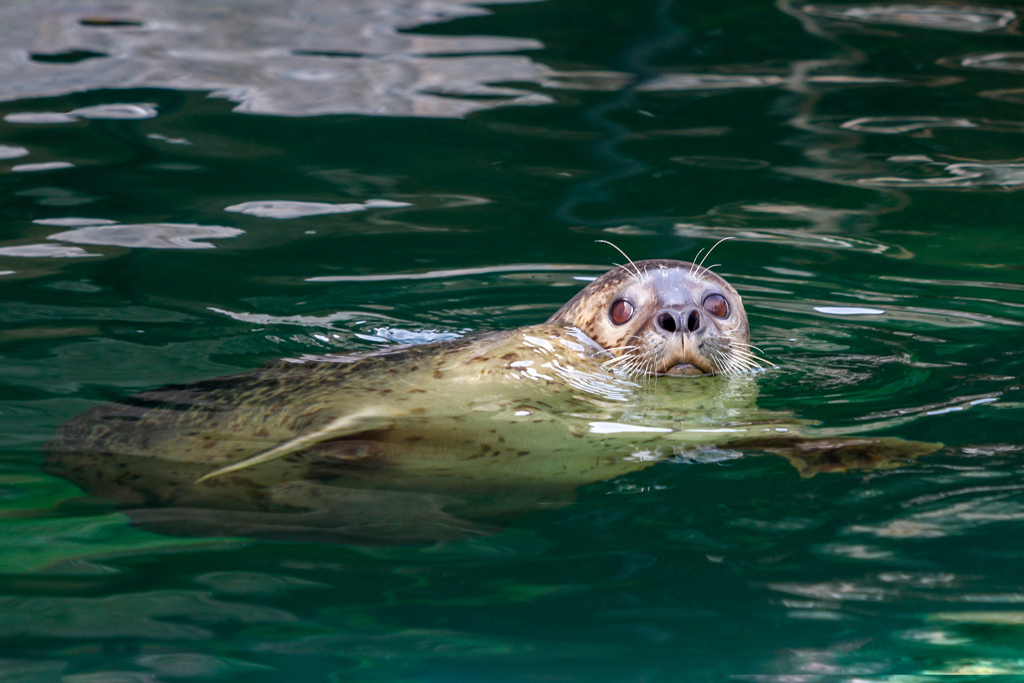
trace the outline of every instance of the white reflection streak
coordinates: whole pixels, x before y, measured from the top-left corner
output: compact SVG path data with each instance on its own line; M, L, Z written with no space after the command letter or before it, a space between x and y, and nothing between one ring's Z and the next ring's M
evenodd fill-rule
M950 118L931 116L922 116L920 117L863 117L844 122L840 127L844 129L887 134L896 134L938 128L977 128L978 124L963 118Z
M832 19L920 28L980 33L1004 29L1017 18L1014 12L1006 9L974 6L894 4L871 6L826 5L805 5L800 10L808 14Z
M226 207L224 211L247 214L263 218L286 219L320 215L360 212L374 208L397 208L414 206L410 203L387 200L372 199L362 203L331 203L279 200L250 201Z
M23 147L4 145L0 145L0 160L20 158L29 154L29 150Z
M220 226L189 224L157 223L147 224L120 224L84 227L51 235L46 239L82 244L105 245L133 248L178 249L208 249L216 247L211 243L194 240L205 239L230 238L244 233L241 229Z
M429 271L422 273L408 273L353 276L342 275L336 276L319 276L305 279L308 282L372 282L439 279L443 278L514 272L568 272L580 270L607 270L603 267L586 266L566 264L511 264L511 265Z
M36 258L77 258L102 256L99 254L89 253L79 247L75 247L51 244L31 244L27 245L4 247L0 248L0 256Z
M376 318L385 319L387 317L374 314L369 314L365 312L351 312L345 311L323 316L305 316L301 315L285 316L275 316L267 314L260 314L230 311L214 307L208 307L208 310L227 316L237 321L262 325L294 325L306 327L320 327L330 329L335 329L333 323L341 321L348 321L356 319Z
M14 172L33 172L57 170L73 168L74 164L70 162L60 161L53 161L51 162L28 163L16 165L10 169Z
M72 123L82 119L140 120L157 117L157 105L150 103L112 103L78 108L65 113L55 112L19 112L6 115L3 119L9 123L38 124Z
M886 311L879 309L870 308L848 307L816 306L812 309L823 314L842 316L865 315L880 315L885 313Z
M998 52L984 55L966 57L961 60L961 65L968 68L974 68L998 70L1013 71L1020 71L1024 70L1024 52Z
M888 411L881 411L862 416L854 419L860 421L867 421L912 415L925 415L929 416L938 415L970 409L975 406L996 403L1002 396L1002 392L982 395L955 397L947 401L910 407L899 408Z
M859 179L859 184L883 187L899 187L922 188L936 187L947 188L977 188L989 186L1014 187L1024 186L1024 163L1000 162L969 162L944 165L944 170L950 175L945 177L911 178L893 176ZM931 165L943 165L932 163Z
M590 422L590 432L598 434L637 433L671 433L673 430L669 428L663 428L643 426L609 422Z

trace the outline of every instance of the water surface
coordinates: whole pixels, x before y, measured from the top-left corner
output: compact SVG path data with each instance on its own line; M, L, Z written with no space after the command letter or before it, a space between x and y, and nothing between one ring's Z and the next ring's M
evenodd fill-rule
M1022 522L1024 240L1020 238L1024 70L1015 5L946 4L505 2L125 2L35 0L0 8L0 421L1 680L36 681L702 681L938 681L953 675L1020 674ZM758 451L680 458L580 490L575 504L518 517L501 533L469 543L388 548L170 537L140 531L114 506L40 472L43 446L58 424L102 402L152 388L247 370L279 358L357 351L540 322L620 255L596 240L611 240L634 258L692 258L725 236L712 260L746 300L754 341L777 367L758 376L759 405L832 427L945 444L937 454L894 468L801 477L786 460Z

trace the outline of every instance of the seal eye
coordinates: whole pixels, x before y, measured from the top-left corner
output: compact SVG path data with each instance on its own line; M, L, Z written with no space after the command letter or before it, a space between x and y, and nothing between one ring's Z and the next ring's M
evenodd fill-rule
M617 300L612 306L610 313L612 321L617 325L622 325L630 320L634 312L634 307L628 300Z
M718 294L712 294L703 300L703 306L706 311L717 318L726 318L729 314L729 307L725 298Z

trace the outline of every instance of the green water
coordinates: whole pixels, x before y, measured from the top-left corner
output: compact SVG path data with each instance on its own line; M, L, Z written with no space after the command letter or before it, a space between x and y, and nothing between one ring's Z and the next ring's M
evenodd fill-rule
M1024 326L1024 143L1024 62L1011 6L812 6L747 2L546 2L434 6L410 2L128 2L116 8L80 1L37 0L0 6L0 573L0 681L92 683L114 681L928 681L1023 673L1024 616L1022 330ZM754 341L777 367L759 376L761 406L838 428L871 426L873 435L942 442L938 453L897 468L802 477L785 460L759 451L663 463L626 477L585 487L573 505L515 518L501 534L446 546L380 548L169 537L139 531L115 506L41 472L42 447L58 424L98 404L142 390L250 369L277 358L379 348L387 339L420 341L541 322L591 277L620 259L600 238L639 258L691 258L725 236L712 259L745 299Z

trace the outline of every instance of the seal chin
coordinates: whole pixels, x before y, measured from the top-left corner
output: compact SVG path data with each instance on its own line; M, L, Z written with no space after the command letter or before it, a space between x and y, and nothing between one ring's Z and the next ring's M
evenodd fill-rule
M685 348L679 353L667 354L657 366L656 375L690 376L701 375L712 375L716 374L714 367L702 354L694 349Z
M680 376L692 376L713 374L698 367L690 363L681 363L670 367L663 373L658 374Z

